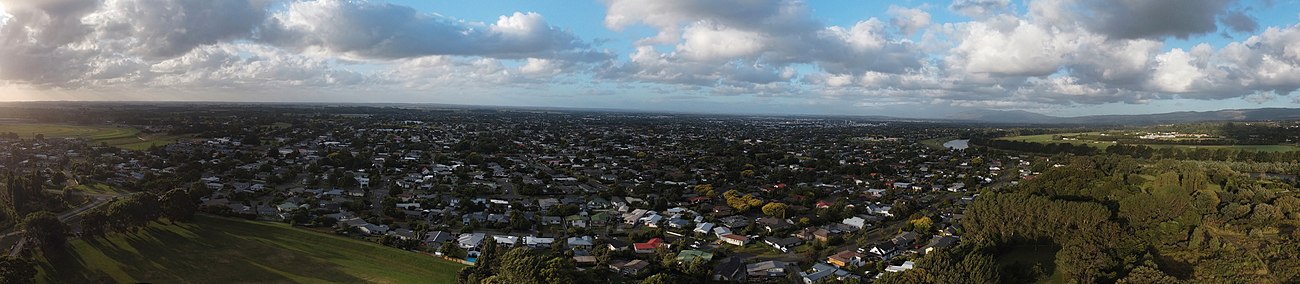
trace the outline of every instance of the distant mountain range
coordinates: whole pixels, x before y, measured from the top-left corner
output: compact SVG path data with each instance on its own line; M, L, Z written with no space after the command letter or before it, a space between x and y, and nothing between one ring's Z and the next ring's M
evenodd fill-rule
M1136 115L1104 115L1073 117L1059 117L1018 110L1007 111L995 110L969 110L952 114L946 118L953 120L977 122L1021 124L1087 124L1096 125L1100 124L1121 125L1150 124L1181 123L1215 121L1254 121L1277 120L1300 120L1300 109L1294 108L1261 108L1259 109L1236 109L1198 112L1192 111Z

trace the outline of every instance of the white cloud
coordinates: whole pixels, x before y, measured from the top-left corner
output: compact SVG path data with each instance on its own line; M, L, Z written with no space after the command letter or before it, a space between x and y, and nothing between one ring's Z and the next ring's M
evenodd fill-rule
M1157 65L1155 66L1153 78L1150 83L1154 89L1165 92L1180 93L1190 91L1193 83L1203 77L1192 56L1180 49L1174 49L1156 57Z
M907 8L891 5L888 9L887 13L892 17L890 23L901 31L905 35L909 35L929 26L931 23L931 15L923 10L918 8Z
M955 0L948 8L952 10L964 15L972 17L982 17L1004 12L1007 11L1010 4L1010 0Z
M704 61L718 61L723 62L738 58L747 58L756 56L763 50L766 40L763 35L753 32L738 30L716 24L706 20L697 22L687 27L683 36L683 42L676 46L677 51L684 57L691 60Z
M106 0L99 10L85 17L82 22L95 27L95 34L91 36L101 41L96 44L117 44L137 55L155 58L171 57L183 54L196 47L234 39L246 38L265 19L270 0L226 0L220 1L196 0L143 1L139 0Z
M955 0L947 8L970 18L938 24L925 4L918 7L891 6L881 18L835 19L843 25L830 25L816 17L805 2L796 0L647 1L608 0L604 26L617 32L645 26L652 32L630 31L631 50L622 56L594 47L604 39L585 39L533 12L514 12L479 23L385 2L334 0L303 1L265 0L0 0L0 84L16 84L40 89L149 88L237 89L258 90L279 87L372 87L455 94L478 90L562 90L564 85L644 86L651 93L676 93L697 98L721 95L808 101L812 105L942 104L955 106L1034 107L1114 103L1143 103L1166 98L1231 99L1265 102L1300 89L1300 25L1258 28L1249 8L1230 0L1156 1L1122 0L1031 0L1020 6L1005 0ZM1165 45L1168 39L1221 32L1242 40L1180 49Z
M261 41L299 51L318 50L347 57L369 59L385 59L415 57L431 55L455 55L518 59L530 57L545 58L563 58L582 61L604 60L610 56L589 49L589 45L568 32L548 24L540 14L519 12L499 17L498 21L491 24L461 21L436 14L422 13L410 7L393 4L336 0L316 1L290 3L287 9L271 17L258 36Z
M959 43L945 59L954 68L973 73L986 73L998 75L1027 76L1045 76L1055 73L1067 62L1068 56L1077 50L1078 45L1075 41L1079 37L1057 30L1053 30L1022 20L1009 18L985 22L970 22L960 28L957 34L953 35Z

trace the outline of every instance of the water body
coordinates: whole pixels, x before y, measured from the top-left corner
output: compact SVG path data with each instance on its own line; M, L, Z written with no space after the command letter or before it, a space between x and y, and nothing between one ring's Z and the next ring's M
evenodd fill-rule
M969 139L962 139L960 140L953 140L945 142L942 146L946 148L959 150L963 150L969 148Z

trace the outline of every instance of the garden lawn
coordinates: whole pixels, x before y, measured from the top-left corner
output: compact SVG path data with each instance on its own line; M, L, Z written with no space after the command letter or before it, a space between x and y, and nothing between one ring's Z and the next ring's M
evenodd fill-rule
M38 282L52 283L139 282L172 283L289 283L454 283L456 274L462 265L419 253L405 251L368 242L294 228L284 224L260 222L199 215L194 222L175 225L153 224L137 233L117 233L105 238L71 240L67 248L59 253L38 256L39 268Z

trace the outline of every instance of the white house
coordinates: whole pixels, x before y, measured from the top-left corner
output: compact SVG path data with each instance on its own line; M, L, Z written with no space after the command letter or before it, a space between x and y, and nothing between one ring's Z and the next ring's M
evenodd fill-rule
M743 235L729 234L731 233L719 236L720 240L725 243L738 246L743 246L749 243L749 238Z
M844 224L853 227L859 230L866 228L866 220L859 217L855 216L853 217L847 218L841 221Z
M694 230L695 233L703 234L707 234L713 229L714 225L715 224L709 223L699 223Z
M461 248L468 249L472 249L476 248L481 245L486 238L486 234L482 233L467 233L460 235L457 239L458 244Z

